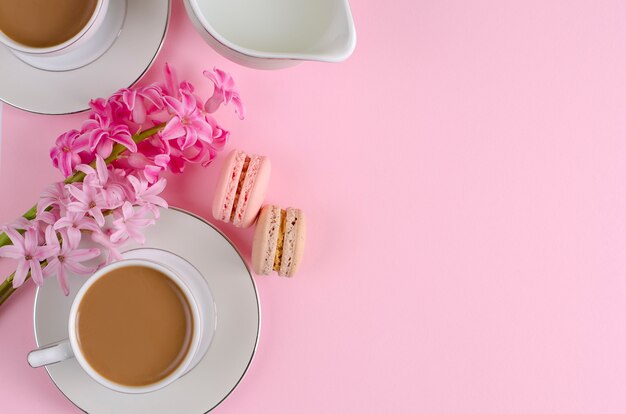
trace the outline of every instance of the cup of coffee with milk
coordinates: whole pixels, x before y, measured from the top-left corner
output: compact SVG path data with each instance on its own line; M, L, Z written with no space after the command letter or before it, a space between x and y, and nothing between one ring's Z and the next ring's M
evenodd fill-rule
M188 263L178 268L172 267L159 260L159 255L173 255L169 252L154 250L152 257L124 259L102 268L89 278L77 293L70 309L68 323L68 339L44 346L28 354L28 363L35 368L75 358L83 370L93 379L102 385L115 391L134 394L156 391L170 384L194 368L208 350L216 327L215 306L207 285L193 275L195 268Z
M96 60L111 47L121 30L126 10L126 0L0 0L0 43L11 50L16 56L26 63L36 68L52 71L63 71L75 69L86 65Z

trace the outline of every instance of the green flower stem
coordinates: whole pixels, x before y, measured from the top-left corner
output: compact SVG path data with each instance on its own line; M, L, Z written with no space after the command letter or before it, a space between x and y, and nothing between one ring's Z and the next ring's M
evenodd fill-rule
M13 280L15 273L14 271L6 280L4 280L0 286L0 305L1 305L13 294L16 289L12 285Z
M4 280L0 285L0 305L9 298L16 289L12 285L15 273L13 273ZM162 130L165 126L165 122L151 128L133 135L132 139L136 143L140 142ZM105 159L105 163L109 164L118 158L127 148L120 144L114 144L111 155ZM67 184L84 181L85 175L83 172L78 171L64 181ZM23 217L29 220L35 219L37 212L37 206L36 204L26 212ZM0 246L11 245L11 241L6 233L0 233ZM95 160L90 165L95 168ZM41 264L43 268L46 263L44 260ZM26 280L31 276L28 274Z

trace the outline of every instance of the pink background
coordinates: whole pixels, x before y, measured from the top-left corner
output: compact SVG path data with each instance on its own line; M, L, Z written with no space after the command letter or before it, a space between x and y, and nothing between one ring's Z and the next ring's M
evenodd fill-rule
M293 280L257 276L263 311L263 326L257 358L242 383L215 413L242 413L621 413L626 412L626 30L625 1L468 1L460 0L352 1L359 41L353 58L339 65L308 63L285 71L265 72L242 68L219 57L201 40L187 20L180 1L175 0L170 34L150 78L155 80L165 60L175 64L182 76L201 83L201 69L217 65L233 73L248 106L249 118L240 123L230 112L219 116L233 132L231 146L269 155L275 164L268 201L305 208L312 226L302 270ZM29 114L4 106L0 221L9 221L31 205L45 184L59 178L47 158L47 150L59 132L78 125L85 116L48 117ZM11 413L65 413L77 411L55 388L43 370L31 370L24 357L33 346L32 321L33 285L22 289L0 310L0 411ZM171 181L168 191L170 202L207 217L219 162L205 170L195 168ZM248 256L252 232L219 225Z

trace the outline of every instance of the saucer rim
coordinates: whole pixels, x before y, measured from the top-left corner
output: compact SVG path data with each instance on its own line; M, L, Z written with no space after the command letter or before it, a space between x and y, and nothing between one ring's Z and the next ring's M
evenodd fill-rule
M211 408L203 413L207 414L212 411L225 401L239 385L248 372L251 365L256 355L259 344L262 320L262 311L257 286L249 266L239 250L233 242L218 228L207 220L200 216L185 209L179 207L169 206L167 210L171 210L188 215L208 225L225 239L233 248L240 258L250 278L255 296L258 317L257 328L254 347L251 354L248 362L240 377L227 394ZM37 334L36 314L37 310L37 301L41 287L37 286L33 307L33 332L36 346L40 348L39 340ZM84 413L90 414L79 406L63 392L52 376L47 366L44 367L49 378L61 394L74 406Z
M129 88L135 86L145 75L149 69L151 69L163 46L167 35L169 33L170 27L172 7L172 0L163 0L167 2L167 14L162 35L159 44L150 60L147 64L145 68L133 82L127 86L121 86L121 88ZM17 109L31 113L40 115L59 116L76 114L88 111L90 108L87 102L85 108L68 112L43 112L36 110L26 108L10 102L0 96L0 103L3 103ZM96 64L101 57L108 53L113 45L104 52L104 54L88 64ZM33 68L35 67L17 58L23 64ZM53 72L45 69L34 68L46 72ZM88 65L84 65L74 70L79 70ZM59 71L57 72L67 73L72 71Z

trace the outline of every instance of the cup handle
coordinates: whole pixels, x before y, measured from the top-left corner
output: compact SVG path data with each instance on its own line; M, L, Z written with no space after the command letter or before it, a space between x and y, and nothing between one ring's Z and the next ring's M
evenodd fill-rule
M28 355L27 359L30 366L35 368L60 362L74 357L74 354L68 339L67 339L60 342L42 347L32 351Z

